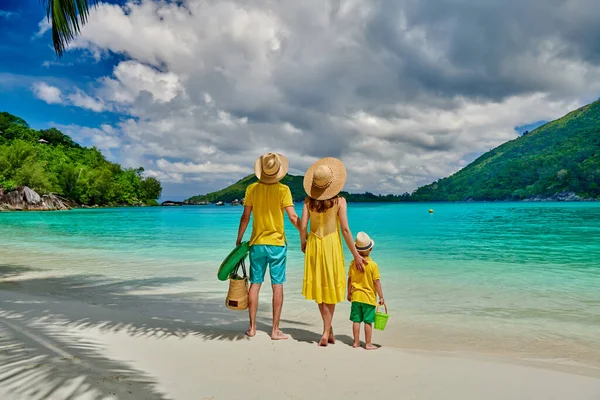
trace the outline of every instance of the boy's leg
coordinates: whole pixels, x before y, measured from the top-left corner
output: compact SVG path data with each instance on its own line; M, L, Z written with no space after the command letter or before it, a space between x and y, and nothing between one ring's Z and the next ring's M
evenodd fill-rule
M365 349L368 350L377 350L377 347L372 344L372 324L368 323L364 323L365 335Z
M256 245L250 248L249 256L250 260L250 284L251 282L249 293L249 317L250 323L249 328L246 332L246 335L250 337L254 337L256 333L256 318L258 306L258 302L260 289L263 282L266 271L266 266L268 261L264 251L264 246Z
M357 302L351 302L351 308L350 319L353 323L353 332L354 340L353 347L356 348L360 347L360 325L363 320L362 310L361 303Z
M377 347L372 344L372 337L374 318L375 320L376 307L368 304L364 304L363 308L365 327L365 350L377 350Z
M353 348L359 348L360 346L360 323L353 322L353 328L352 326L353 331L353 335L354 339Z
M289 338L279 330L279 326L284 296L283 291L283 285L286 280L286 270L287 246L267 246L269 254L269 267L273 292L273 298L272 302L273 310L273 322L271 338L274 340L284 340Z

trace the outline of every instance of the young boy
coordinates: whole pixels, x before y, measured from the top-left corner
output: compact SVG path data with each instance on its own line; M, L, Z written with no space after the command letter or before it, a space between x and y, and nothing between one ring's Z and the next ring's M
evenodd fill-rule
M376 293L379 297L379 304L384 305L385 303L381 286L378 265L370 258L370 254L374 246L374 242L364 231L357 234L355 245L360 255L364 257L369 262L365 266L364 272L360 272L355 266L352 260L349 270L348 287L348 299L352 304L351 308L350 319L353 323L354 348L360 347L360 324L364 322L365 338L365 350L375 350L378 348L372 344L372 325L374 322L377 302Z

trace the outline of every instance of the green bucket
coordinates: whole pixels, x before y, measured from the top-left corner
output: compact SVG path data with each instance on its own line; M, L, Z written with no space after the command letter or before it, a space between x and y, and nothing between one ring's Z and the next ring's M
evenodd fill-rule
M386 326L389 317L387 307L388 306L384 304L385 309L385 313L379 312L379 304L377 307L376 311L374 324L374 328L378 330L384 330Z

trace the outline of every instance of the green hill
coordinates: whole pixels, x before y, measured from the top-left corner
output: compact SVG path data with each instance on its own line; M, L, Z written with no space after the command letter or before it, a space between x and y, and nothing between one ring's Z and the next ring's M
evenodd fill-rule
M570 113L562 118L544 125L518 138L505 143L486 153L458 172L451 176L417 189L411 196L413 201L460 201L519 200L537 197L550 198L560 193L571 192L583 198L592 199L600 199L600 100Z
M249 175L232 185L221 190L203 195L194 196L186 200L187 203L196 203L207 202L212 203L220 201L226 202L230 202L236 199L240 200L244 198L246 189L251 184L258 181L255 175ZM376 195L368 192L360 194L351 194L347 192L341 192L341 195L351 202L390 202L409 201L410 196L407 192L403 195ZM303 185L304 176L288 175L283 178L281 182L289 186L293 198L295 202L300 202L304 200L306 196Z
M20 186L28 186L40 194L55 193L80 205L114 205L155 204L162 191L160 182L153 177L143 177L143 169L123 169L120 165L107 161L98 149L82 147L57 129L37 130L31 129L25 120L5 112L0 112L0 186L6 192Z
M255 175L249 175L235 183L221 190L203 195L194 196L186 200L187 203L191 203L208 202L212 203L220 201L226 202L230 202L236 199L240 200L244 198L246 189L249 185L258 181ZM289 186L294 200L294 202L305 198L305 194L303 187L303 176L288 175L283 178L281 182Z

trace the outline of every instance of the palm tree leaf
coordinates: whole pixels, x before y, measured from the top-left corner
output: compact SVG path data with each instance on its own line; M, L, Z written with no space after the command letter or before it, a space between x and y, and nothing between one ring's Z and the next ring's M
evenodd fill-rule
M80 33L81 26L87 22L91 6L96 6L99 0L42 0L47 10L47 18L51 25L52 38L55 51L60 58L66 49L67 45Z

